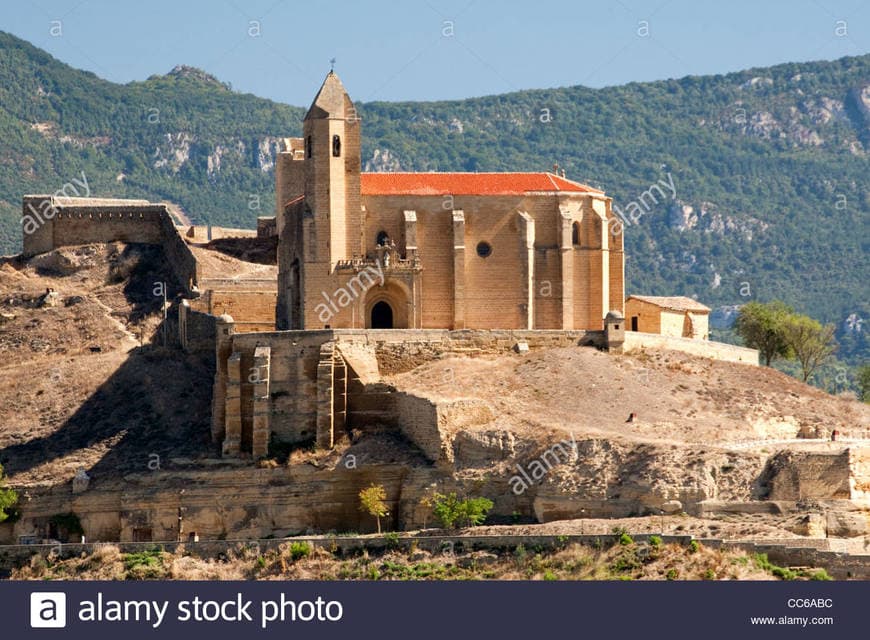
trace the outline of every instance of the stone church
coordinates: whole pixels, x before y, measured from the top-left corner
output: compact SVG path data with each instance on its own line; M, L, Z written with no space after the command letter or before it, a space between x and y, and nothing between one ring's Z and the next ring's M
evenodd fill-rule
M568 329L601 330L608 310L624 311L623 233L608 233L614 220L610 198L600 191L553 173L361 173L360 141L362 121L337 75L330 71L304 119L302 138L289 138L276 163L276 187L279 273L276 318L277 329L373 328L510 329Z

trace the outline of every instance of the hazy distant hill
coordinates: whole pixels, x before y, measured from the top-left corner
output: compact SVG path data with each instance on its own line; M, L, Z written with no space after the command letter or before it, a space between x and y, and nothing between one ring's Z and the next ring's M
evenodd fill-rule
M866 357L870 314L870 274L867 267L870 155L870 55L834 61L783 65L720 76L695 77L598 89L572 87L435 103L372 103L360 105L364 137L363 160L369 170L547 170L556 162L572 177L604 188L623 209L657 181L673 179L677 199L659 201L627 233L628 292L693 295L716 308L739 304L751 298L783 298L803 312L838 324L841 353L853 362ZM127 85L114 84L68 66L20 39L0 32L0 253L20 248L20 198L26 192L53 192L84 171L93 194L171 200L181 205L193 221L252 226L256 216L273 213L272 167L278 137L299 135L303 110L234 91L205 72L187 67Z

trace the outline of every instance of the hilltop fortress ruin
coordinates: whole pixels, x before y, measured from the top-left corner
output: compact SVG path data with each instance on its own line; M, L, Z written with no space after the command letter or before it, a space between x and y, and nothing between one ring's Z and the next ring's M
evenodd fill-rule
M488 356L519 358L543 349L588 347L588 353L673 350L726 363L757 365L757 351L708 341L707 307L689 298L625 295L623 237L607 195L556 173L361 173L360 119L338 76L330 71L304 119L302 138L288 138L276 162L276 216L258 219L256 231L182 224L169 206L148 201L25 195L23 216L39 212L42 222L23 236L26 259L67 246L114 242L159 246L175 281L163 330L171 336L170 348L206 358L212 367L210 423L214 454L208 465L192 462L183 470L130 474L122 487L88 488L86 483L59 485L32 502L14 528L16 536L44 535L51 515L74 508L91 540L175 540L192 531L205 538L224 536L258 537L310 530L362 528L355 498L359 488L375 480L387 486L397 528L420 525L419 495L434 482L456 482L457 469L475 465L489 469L505 456L521 454L491 401L398 387L395 379L419 367L449 359ZM513 496L506 481L498 487L490 480L482 483L502 516L518 511L540 520L589 514L624 515L658 509L667 499L679 499L688 512L701 512L704 501L722 496L716 486L665 491L637 484L631 491L591 488L584 499L558 494ZM867 471L866 456L856 449L818 463L818 469L838 468L837 499L863 498L865 489L853 480ZM311 444L320 452L340 452L329 468L305 465L275 469L255 465L278 449ZM395 435L404 454L390 457L382 445L368 466L349 462L353 446ZM794 498L785 469L814 476L802 482L828 494L814 475L789 458L776 475L778 496ZM228 273L227 252L249 267ZM747 499L748 491L726 490L730 500ZM234 495L216 510L215 495ZM593 459L602 452L585 440Z

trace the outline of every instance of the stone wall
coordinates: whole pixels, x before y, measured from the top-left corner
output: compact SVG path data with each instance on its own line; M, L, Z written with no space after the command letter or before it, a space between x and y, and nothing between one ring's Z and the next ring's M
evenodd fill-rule
M257 220L256 236L259 238L263 238L277 236L277 223L275 215L270 217L258 217Z
M850 490L851 498L855 500L861 500L870 502L870 447L849 447L849 454L850 478Z
M23 256L29 257L61 247L95 243L116 242L151 244L161 245L179 283L188 295L194 295L198 280L198 266L195 258L181 235L181 228L175 226L166 205L137 200L82 198L59 198L51 196L40 195L23 197L23 216L42 220L35 231L28 232L28 227L24 226L23 243Z
M179 343L182 349L190 353L203 353L213 357L215 349L215 341L216 319L213 315L192 309L189 300L182 300L181 304L177 305Z
M734 345L710 341L629 331L625 335L624 350L627 351L639 349L670 350L680 351L694 355L725 361L754 365L758 365L758 351Z
M275 326L276 293L273 280L271 290L248 290L244 281L240 281L235 288L211 288L219 286L223 287L225 283L218 283L213 280L204 280L202 286L206 291L192 304L194 309L217 316L225 314L230 315L238 325L237 330L241 332L252 331L273 331ZM255 282L252 286L257 286Z
M23 227L23 256L30 257L59 247L93 243L119 241L131 243L161 244L160 216L165 214L165 208L142 200L124 200L77 198L61 198L45 195L24 195L22 215L25 220L31 218L37 221L39 227L31 233L28 224Z
M297 535L310 531L374 531L375 521L359 510L358 492L373 482L385 485L392 518L386 524L388 529L405 528L404 513L419 499L416 491L403 495L402 486L422 486L431 481L432 471L426 468L412 469L402 465L371 464L348 470L343 464L332 468L316 468L310 465L261 469L246 465L225 464L195 471L161 470L126 475L120 487L93 488L73 495L68 484L57 485L49 490L31 490L26 511L10 530L5 527L6 543L16 542L20 536L48 537L48 523L53 515L72 512L78 515L87 540L132 542L136 540L173 541L186 538L194 531L201 539L245 538L254 539L275 536ZM182 519L179 537L179 514Z
M159 219L161 234L158 244L162 244L165 256L175 274L177 279L188 295L193 295L196 290L199 278L199 267L196 259L181 235L180 228L175 226L166 208L162 207Z
M833 452L803 451L783 451L770 458L765 476L765 482L768 492L767 497L771 500L785 500L796 501L805 499L824 500L845 499L866 500L867 471L868 449L864 448L850 448Z
M255 349L262 346L270 349L268 408L271 434L280 442L297 443L312 440L319 432L324 442L332 442L339 430L349 427L366 429L372 422L404 429L404 413L396 408L392 392L373 379L375 365L379 376L413 367L446 353L476 354L509 352L522 342L531 349L588 344L603 345L604 332L566 331L404 330L339 330L239 333L234 322L231 334L217 344L215 390L213 397L213 436L219 443L227 437L226 421L236 416L234 403L231 412L226 403L237 401L235 395L226 393L228 361L238 362L238 397L242 454L250 453L246 445L252 435L255 380L251 379ZM446 408L435 412L434 418L421 419L420 441L425 441L424 431L454 425L460 419ZM327 358L320 349L329 342L338 348ZM434 461L439 458L436 451L421 446ZM348 357L341 356L342 348L347 351Z

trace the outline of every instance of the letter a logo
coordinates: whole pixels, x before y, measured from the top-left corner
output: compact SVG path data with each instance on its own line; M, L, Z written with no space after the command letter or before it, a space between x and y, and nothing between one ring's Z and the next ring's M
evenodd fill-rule
M30 624L32 628L66 628L66 594L61 592L31 592L30 609Z

